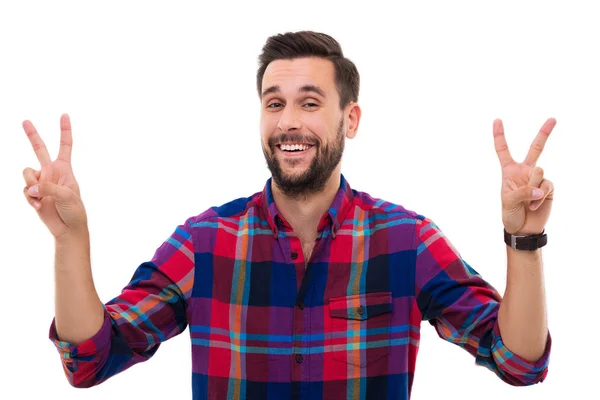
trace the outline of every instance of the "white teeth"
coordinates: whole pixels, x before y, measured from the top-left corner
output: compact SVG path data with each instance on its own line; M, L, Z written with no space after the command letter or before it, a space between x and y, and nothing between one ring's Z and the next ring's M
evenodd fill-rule
M282 150L291 151L296 151L300 150L301 151L306 150L311 146L307 145L300 144L286 145L282 144L280 146Z

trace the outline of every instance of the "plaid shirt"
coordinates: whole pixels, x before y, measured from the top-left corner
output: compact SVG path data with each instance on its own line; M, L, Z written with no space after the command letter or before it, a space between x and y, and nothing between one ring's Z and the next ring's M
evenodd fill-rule
M471 268L431 220L412 211L351 189L342 175L340 188L328 212L322 216L313 253L306 265L300 241L273 201L270 179L262 192L210 209L180 225L147 262L141 264L121 294L106 304L104 325L94 337L76 346L58 340L53 321L49 333L60 354L69 383L80 388L96 385L138 363L148 360L163 342L189 328L192 346L192 377L193 399L410 399L422 320L432 323L440 337L465 349L475 357L476 364L486 366L510 385L530 385L541 381L546 377L551 343L549 336L544 356L532 364L504 347L497 321L500 295Z

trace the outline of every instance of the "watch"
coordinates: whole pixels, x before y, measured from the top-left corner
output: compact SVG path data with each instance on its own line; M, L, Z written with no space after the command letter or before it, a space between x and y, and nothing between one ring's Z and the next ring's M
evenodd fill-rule
M533 235L517 235L509 234L504 228L504 240L507 245L516 250L524 250L533 251L539 249L547 244L547 236L544 229L541 234Z

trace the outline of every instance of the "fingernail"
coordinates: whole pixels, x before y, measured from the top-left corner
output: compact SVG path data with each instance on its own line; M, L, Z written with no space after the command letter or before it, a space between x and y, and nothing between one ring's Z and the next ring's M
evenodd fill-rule
M40 203L36 201L33 201L32 204L34 208L38 209L40 205Z
M39 190L38 185L34 185L28 189L28 194L31 196L37 196L39 194Z
M541 198L543 195L543 191L540 189L534 189L532 194L534 198Z

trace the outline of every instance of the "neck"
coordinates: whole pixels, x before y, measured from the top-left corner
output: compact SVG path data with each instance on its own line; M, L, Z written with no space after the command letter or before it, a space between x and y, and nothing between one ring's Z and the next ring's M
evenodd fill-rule
M274 200L278 210L290 224L298 236L316 235L319 222L324 213L330 208L340 185L341 173L338 166L332 174L321 192L297 198L291 198L282 193L282 192L272 180L271 187Z

